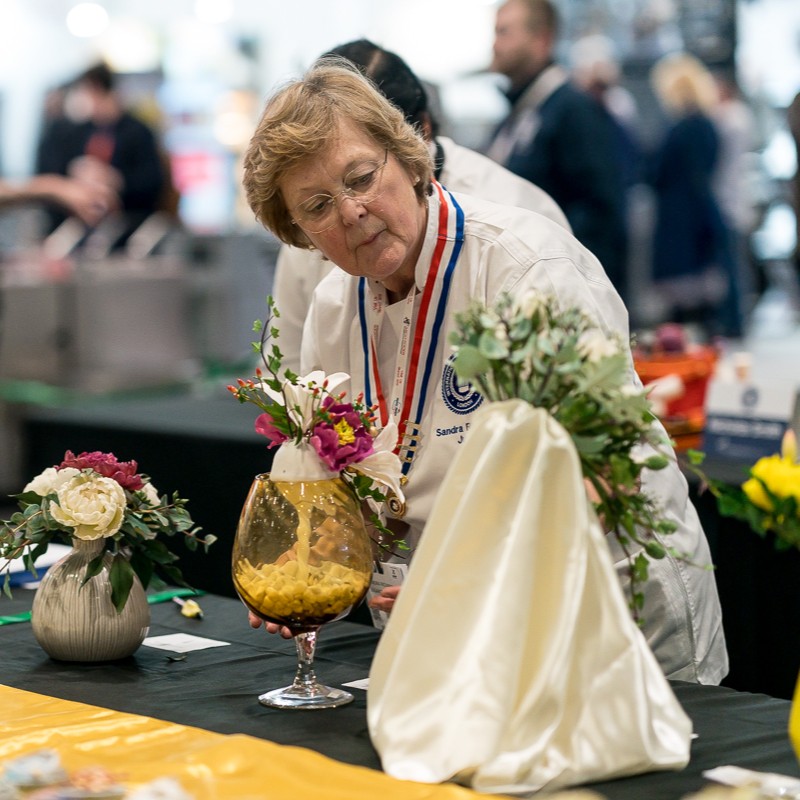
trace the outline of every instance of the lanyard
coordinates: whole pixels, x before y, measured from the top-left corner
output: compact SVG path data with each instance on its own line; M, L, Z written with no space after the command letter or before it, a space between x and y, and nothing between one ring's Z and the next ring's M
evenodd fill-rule
M453 275L463 242L464 215L462 210L450 193L434 181L433 186L439 197L437 236L418 310L415 314L416 284L412 287L404 302L403 317L389 403L387 402L378 367L378 344L385 313L386 297L385 290L371 288L369 303L367 299L368 281L362 277L359 282L359 317L365 376L365 397L368 405L377 403L382 426L391 419L397 422L399 430L397 452L404 449L410 454L403 459L403 474L407 474L420 437L419 428L425 406L436 353L440 339Z

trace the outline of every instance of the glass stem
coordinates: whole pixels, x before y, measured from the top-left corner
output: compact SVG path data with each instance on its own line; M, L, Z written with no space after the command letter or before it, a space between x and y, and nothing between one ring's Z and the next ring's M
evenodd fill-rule
M294 687L310 690L316 685L317 681L313 665L317 635L317 630L312 630L300 633L295 636L295 641L298 657L298 666L296 675L294 681Z

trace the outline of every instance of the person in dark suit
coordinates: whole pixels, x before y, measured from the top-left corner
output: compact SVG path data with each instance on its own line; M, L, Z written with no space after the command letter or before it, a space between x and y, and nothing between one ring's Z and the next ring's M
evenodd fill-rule
M618 168L614 132L608 116L594 100L570 82L568 72L555 62L554 52L559 26L558 12L550 0L506 0L497 11L491 70L508 77L510 84L506 94L511 105L510 112L497 129L486 151L490 157L548 192L563 210L577 238L597 256L618 292L626 296L627 228L625 217L625 189L622 171Z
M669 123L662 141L653 155L650 175L655 194L656 214L653 238L653 281L665 303L667 319L676 322L698 324L708 336L719 334L736 338L742 335L741 318L738 307L740 298L734 297L735 313L725 306L731 302L729 288L733 267L730 234L713 190L713 181L719 160L720 137L711 115L717 100L717 91L711 73L698 59L687 53L672 53L657 61L650 75L656 96L669 116Z
M154 133L147 125L124 108L116 87L116 75L103 63L90 67L73 82L67 93L65 117L54 121L46 128L38 147L36 172L73 176L86 182L105 185L117 193L120 199L122 240L159 208L166 181L164 165ZM61 221L56 215L53 220L54 227Z

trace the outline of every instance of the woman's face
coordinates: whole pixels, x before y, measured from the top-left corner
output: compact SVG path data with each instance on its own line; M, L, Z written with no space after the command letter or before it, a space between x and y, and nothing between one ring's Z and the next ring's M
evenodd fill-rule
M279 183L279 189L290 213L315 247L334 263L350 275L371 277L383 283L391 293L406 293L414 283L414 269L423 241L427 216L427 206L421 203L414 189L414 181L390 152L379 174L379 194L375 199L366 200L339 194L344 187L343 178L354 171L357 175L366 162L384 163L386 151L359 127L348 120L342 120L335 135L326 149L301 161L284 175ZM305 227L297 208L307 205L310 197L321 194L335 197L331 228L321 232L312 232Z

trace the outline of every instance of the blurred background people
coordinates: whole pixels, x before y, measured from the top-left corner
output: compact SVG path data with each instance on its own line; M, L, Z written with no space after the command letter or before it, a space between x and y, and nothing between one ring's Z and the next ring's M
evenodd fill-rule
M18 181L0 180L0 207L30 202L45 202L55 204L68 213L74 215L89 225L96 225L110 212L116 209L118 202L117 194L111 187L89 183L76 179L53 174L42 174Z
M106 64L100 63L91 67L76 78L69 88L64 99L64 116L60 119L52 119L44 130L38 149L36 171L71 176L116 192L120 198L120 213L114 245L120 245L149 216L159 210L168 183L163 160L155 134L146 124L124 108L116 86L116 77ZM63 220L63 215L55 215L52 221L53 228Z
M509 114L498 127L486 151L490 157L547 191L564 211L576 237L597 256L623 300L627 292L627 236L623 182L618 168L614 126L603 106L570 82L567 71L556 63L554 53L560 22L556 7L548 0L507 0L497 10L491 70L505 76L510 81L506 94L511 107Z
M448 190L470 194L499 203L526 208L536 211L569 229L565 215L548 194L528 181L518 177L486 157L439 135L439 121L431 105L427 90L405 61L399 56L366 39L360 39L336 47L321 58L343 58L355 65L395 105L402 111L407 121L420 133L427 143L435 166L435 176ZM335 267L318 252L283 245L277 260L273 297L282 316L274 322L280 333L280 348L284 355L284 367L299 372L300 349L303 327L314 289L324 276Z
M800 278L800 91L794 97L788 107L786 113L789 130L794 143L796 155L796 167L792 180L791 193L792 205L795 213L796 233L796 242L793 257L796 273Z
M745 331L748 318L755 301L755 278L750 243L750 238L757 225L756 191L752 179L752 157L758 145L755 115L745 100L734 76L723 72L714 73L718 95L710 117L716 126L720 141L719 158L712 182L712 188L731 238L731 254L732 268L729 278L728 292L722 307L722 329L730 335L742 335Z
M655 194L656 209L652 248L653 282L665 305L665 315L669 321L695 324L707 336L719 334L737 337L741 335L741 315L739 307L729 313L725 306L731 284L733 269L729 235L713 190L713 182L720 155L720 139L712 116L718 94L712 75L698 59L686 53L679 52L666 55L654 65L651 74L653 90L670 119L666 133L653 155L651 178Z
M620 84L621 71L614 44L606 35L592 34L577 39L569 49L569 56L572 79L576 85L596 101L609 117L612 124L617 161L623 172L623 184L627 188L639 179L641 166L641 148L638 131L639 119L636 97Z

